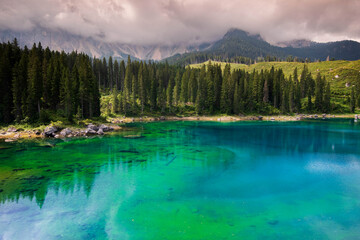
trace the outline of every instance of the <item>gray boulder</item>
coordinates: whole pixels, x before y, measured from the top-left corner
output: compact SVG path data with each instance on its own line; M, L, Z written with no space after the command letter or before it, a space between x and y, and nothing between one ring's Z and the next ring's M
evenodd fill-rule
M44 132L44 136L49 137L54 137L56 132L58 131L58 128L55 126L49 126L45 128Z
M103 135L104 133L103 129L101 127L97 132L98 135Z
M105 132L109 131L109 127L106 125L102 124L99 126L99 130L103 130L101 131Z
M89 128L87 130L86 128L85 135L94 135L98 133L94 130Z
M8 132L17 132L18 130L14 127L9 127L7 131Z
M66 128L64 129L60 132L60 136L63 137L65 137L71 134L72 132L73 131L68 128Z
M108 125L101 124L99 127L99 131L100 129L104 132L107 132L115 130L110 126L106 126Z
M90 129L94 130L95 132L99 130L99 129L100 128L95 125L91 123L91 124L88 125L87 128Z

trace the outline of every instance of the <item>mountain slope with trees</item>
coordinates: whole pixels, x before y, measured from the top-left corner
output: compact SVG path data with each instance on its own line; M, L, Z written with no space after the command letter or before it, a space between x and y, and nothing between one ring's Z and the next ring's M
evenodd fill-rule
M333 87L321 72L313 74L307 64L297 67L289 74L285 74L283 68L254 69L250 71L243 69L232 69L230 64L225 65L209 63L198 68L185 67L164 63L133 61L129 56L127 62L110 59L93 59L85 55L74 52L68 54L43 49L40 43L29 49L20 49L15 39L13 42L0 44L0 123L19 123L48 122L50 114L70 120L97 117L101 113L105 116L110 114L131 116L165 114L169 115L182 114L252 114L323 113L351 111L360 106L360 80L357 78L341 105L336 100ZM343 105L349 105L345 110Z
M313 43L303 47L280 47L272 45L262 39L260 35L252 35L244 31L237 29L231 29L225 34L223 38L216 42L207 50L176 55L166 59L170 63L184 65L204 62L208 60L212 60L250 64L256 61L265 61L292 60L297 57L297 61L307 62L318 60L326 60L327 58L340 60L356 60L360 59L360 43L353 41L344 41L325 43Z

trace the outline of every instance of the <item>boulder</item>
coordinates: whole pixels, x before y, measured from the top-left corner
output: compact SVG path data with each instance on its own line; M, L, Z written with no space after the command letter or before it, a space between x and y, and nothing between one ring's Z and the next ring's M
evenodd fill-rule
M41 133L41 131L40 130L36 130L33 132L37 135L40 135Z
M98 133L94 130L89 128L87 130L86 128L85 135L94 135Z
M165 119L164 115L163 117L162 115L160 118L161 121L164 121Z
M72 132L73 131L68 128L66 128L64 129L60 132L60 136L63 137L65 137L71 134Z
M97 132L98 135L103 135L104 133L103 129L101 127Z
M54 137L56 132L58 131L58 128L55 126L49 126L45 128L44 132L44 136L49 137Z
M263 120L263 117L262 116L258 116L258 120L261 120L259 121Z
M8 132L17 132L18 130L14 127L9 127L7 131Z
M99 127L99 131L100 129L104 132L112 131L113 129L113 128L103 124L102 123Z
M87 128L90 129L94 130L95 132L99 130L99 129L100 128L95 125L91 123L91 124L88 125Z

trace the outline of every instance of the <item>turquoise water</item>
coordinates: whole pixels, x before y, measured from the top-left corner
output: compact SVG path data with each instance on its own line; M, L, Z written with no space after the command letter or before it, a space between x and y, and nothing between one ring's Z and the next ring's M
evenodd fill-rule
M228 123L206 122L164 122L130 125L124 133L100 138L38 141L15 143L0 143L0 239L307 239L360 239L360 125L351 119L292 122L250 122ZM137 138L125 138L128 134Z

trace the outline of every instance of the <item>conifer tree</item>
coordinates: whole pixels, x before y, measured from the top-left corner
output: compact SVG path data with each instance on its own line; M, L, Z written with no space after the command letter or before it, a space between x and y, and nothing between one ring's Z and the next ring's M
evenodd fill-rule
M110 55L108 63L108 84L107 86L110 90L111 91L113 86L114 78L114 69L112 57Z
M64 69L62 75L62 83L63 83L61 95L61 102L64 108L64 112L66 117L70 120L72 119L73 109L73 97L72 99L73 93L73 88L72 84L73 82L71 81L70 76L69 69Z
M330 84L329 81L326 85L326 89L325 90L323 102L324 106L324 112L329 113L331 110L331 102L330 104L331 95Z
M195 103L197 91L197 83L196 70L194 69L192 69L190 75L188 87L189 92L188 93L189 99L188 99L191 103Z
M170 77L170 78L166 92L167 100L167 101L169 112L171 112L173 104L173 93L174 85L174 81L172 77Z
M188 93L189 92L188 89L189 89L188 84L190 76L190 71L191 71L190 67L187 67L185 72L182 77L181 84L180 101L184 102L182 103L187 103L189 98Z
M269 101L269 90L268 81L268 77L265 78L265 79L263 91L263 101L266 105Z
M311 112L313 108L312 103L311 95L311 91L309 88L308 92L307 97L308 102L307 100L307 111L310 112Z
M38 119L40 114L40 108L41 94L42 84L41 69L41 65L40 60L38 55L38 51L35 45L35 43L30 54L30 59L28 69L28 84L27 111L27 115L31 121L34 121Z
M13 99L14 109L14 113L16 121L21 121L24 117L24 106L26 102L27 94L27 68L28 58L27 53L24 52L21 56L20 62L15 65L14 70L12 85Z
M235 83L234 96L234 102L233 107L234 105L234 110L233 110L235 114L239 114L240 112L240 100L241 102L240 98L239 89L239 84L237 83Z
M175 105L177 106L179 102L180 98L181 88L181 77L180 70L177 70L177 71L175 79L175 84L173 94L173 100Z
M349 105L350 109L350 112L353 113L355 112L355 106L356 102L355 97L355 92L354 87L352 87L350 97L350 105L349 103L350 107Z
M315 108L317 111L321 111L322 110L323 102L323 86L322 79L320 73L318 73L316 78L315 93Z

